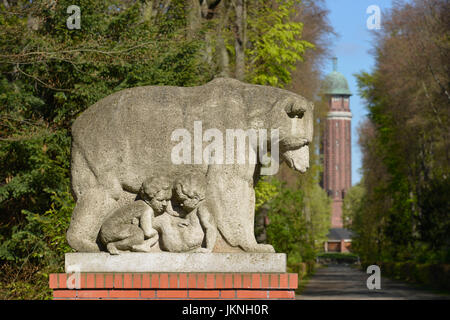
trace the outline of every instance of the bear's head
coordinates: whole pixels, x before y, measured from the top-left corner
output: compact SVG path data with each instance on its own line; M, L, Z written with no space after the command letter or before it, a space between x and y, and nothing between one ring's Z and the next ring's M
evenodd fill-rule
M279 144L281 157L287 163L289 167L303 173L309 168L309 145L313 137L313 104L300 96L296 95L282 100L277 104L272 113L271 124L272 128L278 128L280 133L280 142Z
M253 85L251 89L247 91L247 101L252 101L251 106L251 118L253 123L253 127L263 128L268 130L278 129L279 135L279 144L280 160L284 160L290 168L303 173L309 168L309 145L313 137L313 111L314 107L313 103L301 96L286 90L264 86L257 86Z

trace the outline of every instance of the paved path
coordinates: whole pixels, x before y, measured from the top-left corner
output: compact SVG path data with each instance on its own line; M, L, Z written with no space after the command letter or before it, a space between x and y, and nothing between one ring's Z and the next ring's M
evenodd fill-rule
M330 266L318 269L312 278L310 279L301 295L297 296L297 299L304 300L340 300L344 299L359 300L385 299L389 300L428 299L450 299L450 296L437 294L426 290L420 290L402 282L394 281L381 277L381 289L368 290L366 284L367 279L370 275L363 272L353 267L338 265L330 265Z

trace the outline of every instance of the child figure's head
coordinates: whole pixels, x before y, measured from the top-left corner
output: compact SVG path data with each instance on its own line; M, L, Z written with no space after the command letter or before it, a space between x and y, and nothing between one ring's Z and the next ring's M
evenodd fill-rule
M166 177L160 176L152 177L145 180L142 184L139 194L140 198L149 204L155 212L156 214L160 214L164 212L172 196L172 185Z
M180 204L184 210L188 212L193 210L198 207L200 202L205 199L205 192L206 182L204 177L198 176L184 176L178 179L177 179L174 185L175 193L178 199Z

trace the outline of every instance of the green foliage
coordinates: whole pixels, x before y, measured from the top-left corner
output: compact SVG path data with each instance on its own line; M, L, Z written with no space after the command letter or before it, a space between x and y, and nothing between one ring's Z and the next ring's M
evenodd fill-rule
M65 239L74 203L70 190L70 127L74 119L88 107L100 99L116 91L135 86L152 85L167 85L188 86L199 85L211 79L213 75L201 59L202 42L187 39L184 30L186 23L183 1L172 1L170 7L163 13L147 16L143 14L147 8L145 2L97 1L78 1L77 5L82 8L81 30L70 30L66 27L67 7L74 2L62 0L57 2L39 1L24 1L10 2L10 8L0 10L0 26L2 33L0 40L0 261L3 267L1 277L2 286L0 296L4 298L49 298L47 272L62 271L64 253L71 251Z
M365 192L364 186L360 182L349 189L345 196L343 203L343 213L344 227L348 228L351 227L353 218L361 214L363 214L362 209L362 203Z
M294 258L293 255L298 255L303 248L300 245L307 241L306 236L306 223L302 209L299 205L303 202L303 192L295 192L286 188L280 192L279 196L272 200L271 206L271 210L269 213L269 219L270 223L267 229L269 243L273 245L277 252L283 252L287 253L289 258Z
M52 291L48 286L49 273L54 272L62 272L63 270L54 269L46 267L38 267L31 264L23 264L18 268L15 264L6 262L0 266L0 299L5 300L13 299L28 300L34 299L45 300L50 300L52 297Z
M410 166L415 164L408 163L409 159L404 156L402 143L399 139L406 128L397 124L391 115L387 98L377 88L380 84L379 76L375 75L362 74L358 76L360 87L364 97L369 100L369 117L374 125L375 133L364 145L366 149L366 168L375 172L366 171L364 185L368 189L368 193L359 187L351 193L344 203L344 215L352 220L351 228L357 233L353 243L353 248L361 254L361 258L369 261L388 260L400 260L419 259L419 248L424 242L430 246L426 253L433 262L437 256L447 259L445 254L440 253L448 251L449 222L448 215L450 209L448 199L442 196L449 187L449 181L440 172L427 182L411 181ZM420 149L419 140L417 144L408 144L409 149ZM375 165L369 157L374 157L381 162ZM443 170L437 166L436 170Z
M395 279L409 282L424 285L431 288L439 290L443 290L448 293L450 289L450 264L437 264L423 263L425 264L410 261L400 262L389 262L383 262L379 264L380 268L383 270L383 274L387 276Z
M301 189L304 190L304 206L305 214L309 222L308 232L310 233L312 240L314 238L315 248L321 248L324 241L326 241L328 232L331 224L331 201L326 192L317 183L313 183L309 186Z
M67 191L59 195L55 193L50 197L51 203L51 208L43 214L33 213L23 209L22 213L26 218L26 223L14 226L11 231L11 237L2 242L0 246L0 259L2 263L0 281L0 299L51 299L52 295L48 285L48 274L54 272L63 272L64 254L72 251L65 238L65 233L69 225L70 219L74 204L72 197Z
M325 192L317 185L305 191L299 188L293 189L287 187L282 184L276 179L272 179L270 183L276 192L273 192L273 198L266 202L268 218L270 222L266 229L268 243L272 244L277 252L282 252L287 253L288 259L288 265L292 267L301 262L307 262L314 261L316 253L322 242L326 237L329 224L330 204L329 200Z
M255 211L257 211L266 203L277 195L279 191L279 184L277 180L271 181L266 178L262 178L264 179L260 179L255 187L255 199L256 197L255 206Z
M283 87L291 82L291 74L299 61L303 61L303 57L306 50L310 48L315 48L313 44L301 39L303 28L303 23L294 21L290 18L295 12L295 6L300 2L295 0L287 1L276 1L276 6L272 8L272 2L260 1L253 7L249 10L248 17L249 33L248 37L251 43L250 47L246 51L246 55L249 62L247 76L249 82L259 84L279 87Z
M402 273L411 274L407 269L414 265L431 264L436 265L449 263L450 253L450 203L447 195L450 188L449 173L449 103L448 86L449 80L448 59L441 59L440 53L450 48L450 41L440 35L449 33L449 26L444 17L449 8L444 1L434 1L422 0L408 5L396 3L385 23L386 28L378 35L375 54L377 65L372 73L361 72L357 77L360 94L367 102L368 120L360 129L360 142L363 152L363 174L362 189L354 189L345 201L344 212L351 221L351 227L356 233L352 246L364 263L394 264L392 274Z

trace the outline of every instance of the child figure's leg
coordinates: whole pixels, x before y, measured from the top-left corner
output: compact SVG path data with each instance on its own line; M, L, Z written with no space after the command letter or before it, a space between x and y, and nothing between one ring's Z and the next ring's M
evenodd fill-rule
M134 245L132 248L132 251L139 252L151 252L156 250L157 249L155 245L158 242L159 238L158 234L155 229L155 232L156 234L148 239L144 240L145 241L141 244Z
M122 240L113 242L107 243L107 249L110 254L118 254L122 251L127 251L132 250L134 245L138 245L144 243L144 232L136 225L131 224L129 225L124 225L123 227L117 235L117 238Z

